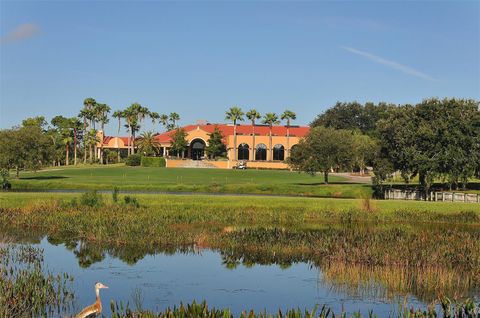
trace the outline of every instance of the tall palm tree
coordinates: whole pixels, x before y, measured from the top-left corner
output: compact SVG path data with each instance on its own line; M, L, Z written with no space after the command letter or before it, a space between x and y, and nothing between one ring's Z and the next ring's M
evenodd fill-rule
M173 130L173 129L177 128L177 123L180 119L179 113L173 112L169 114L169 120L171 121L171 125L169 130Z
M135 134L140 128L140 124L143 119L150 113L147 107L142 106L138 103L133 103L124 111L125 117L130 134L131 138L131 149L130 153L134 155L135 143Z
M274 113L266 113L263 118L263 122L264 124L268 124L269 128L269 142L268 161L272 161L273 157L272 140L272 131L273 125L278 124L279 124L278 116Z
M255 160L255 148L256 150L255 143L255 124L256 120L261 118L261 116L259 112L255 109L251 109L246 113L246 117L251 121L252 125L252 153L251 160Z
M295 120L296 119L296 115L293 111L287 110L286 110L282 113L281 118L282 120L286 120L287 124L286 123L287 131L287 148L286 146L287 152L287 157L291 156L290 155L290 147L289 143L290 133L290 126L291 120Z
M169 128L168 130L169 127L168 123L169 121L169 116L165 114L161 114L163 115L160 115L159 121L164 127L168 132Z
M118 139L119 137L121 125L121 118L125 117L123 111L119 110L116 110L113 114L112 116L118 119L117 136ZM120 150L121 149L117 148L117 152L118 162L120 161Z
M150 119L151 117L152 123L154 126L155 128L155 125L156 121L160 119L160 117L159 113L155 112L150 112L149 115Z
M90 97L91 98L86 98L83 103L84 105L83 115L85 116L85 124L88 119L90 123L89 126L89 133L92 129L95 129L94 124L94 117L93 108L96 104L96 100L95 99ZM92 163L92 144L89 144L90 163L91 161ZM85 151L84 160L86 164L86 146L85 148ZM84 132L84 136L86 136L87 135L86 130L86 126L84 126L85 130Z
M95 115L96 119L100 122L102 134L104 135L104 128L105 124L109 122L108 114L111 110L110 106L106 104L96 104L95 109ZM99 141L101 142L100 161L103 165L103 140Z
M79 118L83 118L83 133L82 131L84 150L84 160L83 158L84 164L86 164L87 158L87 143L86 145L85 140L87 133L87 111L86 109L82 109L79 114L78 116Z
M238 121L242 121L245 119L243 118L244 114L240 107L234 106L233 106L226 112L226 116L225 119L228 120L232 121L234 128L234 160L237 160L237 138L236 129L237 123Z
M77 148L78 138L77 140L78 134L78 130L80 130L82 126L82 123L75 117L73 117L68 119L68 126L71 131L72 133L73 131L73 140L74 160L74 165L77 165Z

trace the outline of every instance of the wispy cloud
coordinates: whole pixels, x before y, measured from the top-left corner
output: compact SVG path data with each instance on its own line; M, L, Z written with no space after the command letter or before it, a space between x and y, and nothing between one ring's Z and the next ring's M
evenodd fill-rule
M18 25L14 30L1 37L0 42L1 44L5 44L19 41L27 39L32 37L36 35L40 32L40 28L36 25L31 23L26 23L24 24Z
M393 69L397 70L406 74L410 75L427 80L434 81L438 81L438 80L427 74L413 68L409 66L404 65L394 61L388 60L379 56L363 51L354 48L342 46L343 49L349 52L365 57L374 62L380 64L385 65Z

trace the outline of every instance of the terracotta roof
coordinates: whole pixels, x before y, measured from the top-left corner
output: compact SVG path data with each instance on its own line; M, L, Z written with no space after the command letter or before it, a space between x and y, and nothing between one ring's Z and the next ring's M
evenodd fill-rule
M233 134L234 129L233 125L221 124L209 124L207 125L189 125L181 127L187 132L194 130L198 128L207 132L208 133L212 133L217 126L225 137ZM307 134L310 128L307 126L290 126L290 136L303 137ZM169 131L156 135L155 138L159 143L167 143L171 142L171 135L173 135L174 131ZM253 125L237 125L237 135L251 135L253 131ZM286 136L287 132L287 126L272 126L272 136ZM262 125L255 125L255 135L268 136L270 127ZM126 146L130 145L130 141L128 137L118 137L123 141ZM111 136L105 136L103 142L106 144L115 137Z
M121 141L122 140L125 146L127 146L131 145L129 137L118 137ZM103 144L108 144L112 139L116 138L118 138L114 136L104 136L103 140Z
M197 127L211 134L217 126L224 136L233 135L234 129L234 125L220 124L209 124L207 125L189 125L182 127L186 132L192 131L197 129ZM305 136L308 132L310 128L306 126L290 126L290 136L294 136L301 137ZM251 135L253 131L253 125L237 125L237 135ZM287 132L287 126L272 126L272 135L282 136L286 136ZM255 135L268 136L269 134L269 127L262 125L255 125ZM167 143L171 141L171 135L175 132L171 131L157 135L156 138L159 142L163 143Z

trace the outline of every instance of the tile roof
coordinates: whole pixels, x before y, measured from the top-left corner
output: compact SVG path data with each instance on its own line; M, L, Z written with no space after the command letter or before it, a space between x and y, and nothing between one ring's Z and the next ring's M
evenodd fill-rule
M207 132L208 133L212 133L217 126L224 136L233 135L234 129L234 125L224 124L208 124L206 125L189 125L181 127L187 132L195 130L198 128ZM310 128L307 126L290 126L290 136L303 137L307 134ZM171 142L174 131L170 131L155 135L155 139L161 143L167 143ZM237 135L251 135L253 131L253 125L237 125ZM286 136L287 132L287 126L272 126L272 136ZM269 127L264 125L255 125L255 135L268 136L269 134ZM130 141L128 137L118 137L123 141L126 146L130 145ZM105 136L103 141L105 145L112 139L116 137L112 136Z
M198 128L207 132L212 133L217 126L224 136L233 135L234 129L234 125L220 124L208 124L206 125L189 125L182 127L186 132L192 131ZM290 136L294 136L301 137L305 136L308 132L310 128L307 126L290 126ZM253 125L237 125L237 135L251 135L253 131ZM272 126L272 135L277 136L286 136L287 132L287 126ZM262 136L269 136L269 127L262 125L255 125L255 134ZM157 135L156 138L159 142L163 143L167 143L171 141L171 136L174 132L172 131Z

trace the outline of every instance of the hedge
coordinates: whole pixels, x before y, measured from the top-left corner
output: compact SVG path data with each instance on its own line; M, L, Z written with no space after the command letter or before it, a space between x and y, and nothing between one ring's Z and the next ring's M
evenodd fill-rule
M146 167L164 167L166 166L166 162L165 158L161 157L142 157L141 160L141 166Z
M139 166L141 163L141 155L139 154L133 154L131 155L130 155L126 158L125 163L128 166Z

